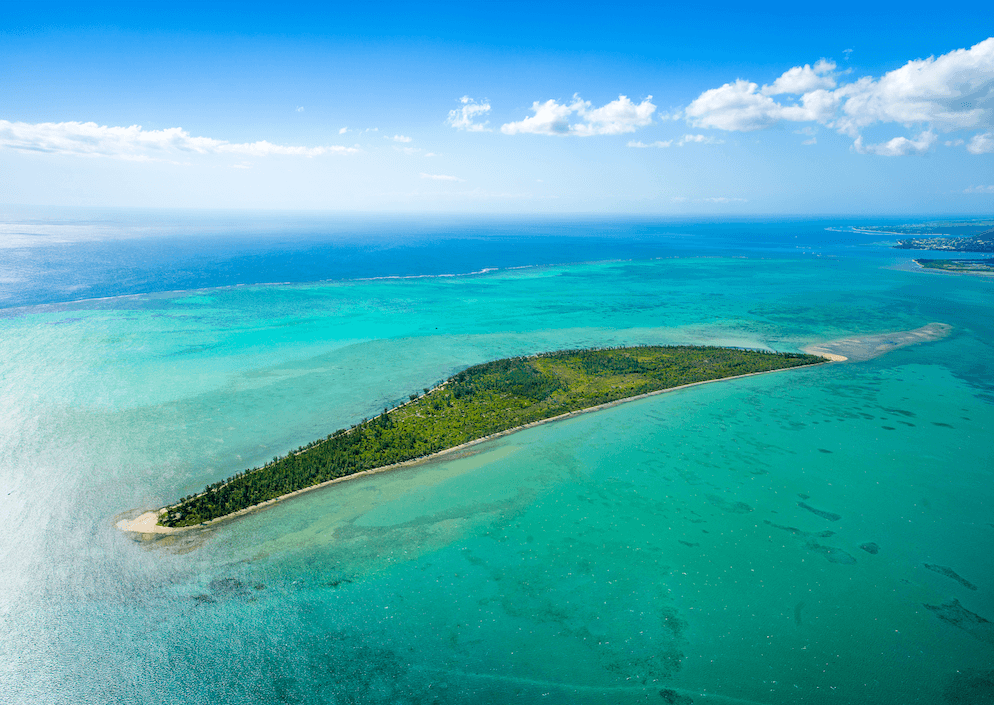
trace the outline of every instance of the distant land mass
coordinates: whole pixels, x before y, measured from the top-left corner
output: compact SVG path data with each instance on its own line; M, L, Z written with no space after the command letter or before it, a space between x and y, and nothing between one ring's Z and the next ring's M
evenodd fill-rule
M936 259L918 258L913 261L923 268L958 273L985 274L994 274L994 257L983 259Z
M973 220L971 221L939 221L910 225L861 228L865 232L878 232L889 235L905 235L893 247L897 249L908 249L959 252L994 252L994 222L987 220Z
M602 349L567 350L498 360L472 366L433 388L410 394L410 401L301 447L265 465L241 472L155 512L148 512L120 527L129 531L161 533L211 522L353 475L414 461L543 421L664 390L716 380L828 362L828 358L812 354L786 353L703 346L643 346Z
M900 240L894 245L894 249L905 249L966 252L994 252L994 229L971 236L967 237L914 237Z

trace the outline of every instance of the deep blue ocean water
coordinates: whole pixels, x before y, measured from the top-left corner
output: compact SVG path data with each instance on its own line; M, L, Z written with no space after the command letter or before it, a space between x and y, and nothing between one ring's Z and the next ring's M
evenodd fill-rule
M0 703L94 703L990 703L994 697L994 456L994 281L917 271L909 254L845 226L901 224L909 218L744 220L375 218L6 208L0 215L0 631ZM652 343L710 343L785 350L844 336L911 329L935 321L954 326L949 338L866 361L738 380L663 395L506 436L454 458L340 484L194 536L146 542L117 531L114 524L369 415L466 366L497 357L576 346Z

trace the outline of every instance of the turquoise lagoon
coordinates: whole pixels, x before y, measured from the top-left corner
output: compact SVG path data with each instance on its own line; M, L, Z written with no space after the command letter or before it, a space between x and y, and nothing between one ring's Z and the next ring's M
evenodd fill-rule
M0 510L0 703L682 703L994 703L994 609L994 350L994 282L913 271L901 264L910 256L874 245L841 245L817 223L748 223L755 232L803 233L806 248L711 243L692 251L663 238L656 251L570 264L545 263L465 275L224 286L120 295L71 303L18 301L0 316ZM649 343L701 343L790 350L833 338L914 328L935 321L953 325L951 337L856 364L836 364L692 388L525 430L419 467L353 480L197 534L141 541L114 529L115 520L163 504L381 410L464 367L491 358L570 347ZM17 256L45 258L30 247Z

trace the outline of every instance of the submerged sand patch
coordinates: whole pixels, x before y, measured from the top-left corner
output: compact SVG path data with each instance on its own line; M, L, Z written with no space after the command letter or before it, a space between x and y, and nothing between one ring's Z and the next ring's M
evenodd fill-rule
M874 358L896 349L941 339L948 336L953 328L947 324L934 322L913 330L893 332L874 335L844 338L808 346L803 348L803 352L822 356L834 361L862 361Z

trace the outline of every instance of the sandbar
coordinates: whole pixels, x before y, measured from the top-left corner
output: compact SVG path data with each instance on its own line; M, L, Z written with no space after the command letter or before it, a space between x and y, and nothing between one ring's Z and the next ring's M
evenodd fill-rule
M822 356L834 361L865 361L899 348L938 340L948 336L952 330L952 326L942 323L934 322L916 329L864 336L855 336L807 346L802 350L807 353Z

